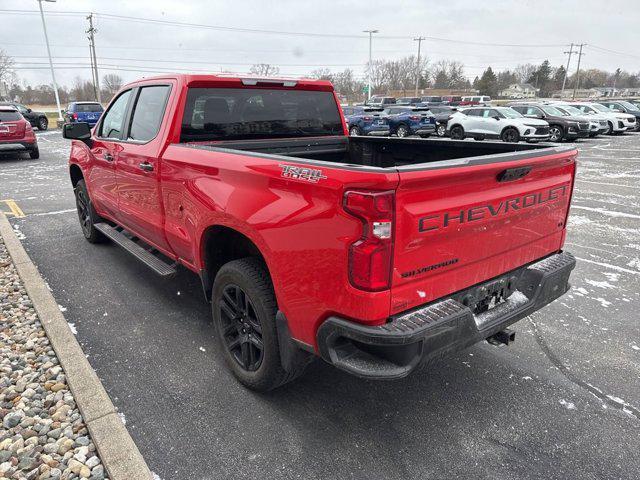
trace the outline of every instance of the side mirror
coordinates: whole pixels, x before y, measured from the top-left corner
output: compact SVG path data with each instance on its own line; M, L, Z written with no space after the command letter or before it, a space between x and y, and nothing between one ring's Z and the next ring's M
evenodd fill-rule
M27 113L32 113L32 109L31 108L27 108Z
M76 123L65 123L63 126L63 137L67 139L75 140L79 140L90 146L92 142L91 139L91 131L88 123L82 122Z
M493 117L494 119L499 121L501 118L501 117L497 115Z

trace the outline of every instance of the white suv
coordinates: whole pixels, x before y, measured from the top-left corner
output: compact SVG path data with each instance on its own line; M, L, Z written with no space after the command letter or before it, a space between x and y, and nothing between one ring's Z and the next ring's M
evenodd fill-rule
M549 124L543 120L528 118L508 107L472 107L456 112L450 119L447 125L448 134L453 139L463 139L467 137L471 137L477 140L482 140L486 138L495 139L500 139L505 142L516 142L523 140L530 142L549 139Z
M606 119L609 127L606 133L611 134L618 133L622 133L626 131L635 129L636 123L636 119L634 115L618 112L613 112L606 107L597 103L583 102L572 102L571 105L585 113L597 115Z

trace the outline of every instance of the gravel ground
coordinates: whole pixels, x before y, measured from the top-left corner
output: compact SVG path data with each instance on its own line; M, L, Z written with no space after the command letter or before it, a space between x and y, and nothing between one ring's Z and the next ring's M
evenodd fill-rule
M2 423L0 430L0 479L61 480L84 478L99 480L107 478L83 420L66 382L65 374L47 337L1 238L0 239L0 419Z

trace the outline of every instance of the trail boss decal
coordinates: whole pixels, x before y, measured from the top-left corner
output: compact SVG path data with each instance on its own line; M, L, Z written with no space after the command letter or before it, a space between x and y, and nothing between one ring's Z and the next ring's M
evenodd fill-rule
M289 178L302 180L307 181L313 183L318 183L322 179L328 178L322 174L322 170L304 167L292 166L293 165L280 164L282 171L281 176L285 178Z
M521 210L546 203L558 200L566 196L569 191L569 184L559 186L537 193L533 193L500 201L498 204L489 204L472 207L467 209L453 212L449 212L421 217L418 222L418 232L423 233L449 227L454 222L458 224L468 223L478 221L487 218L501 216L507 214L511 211Z

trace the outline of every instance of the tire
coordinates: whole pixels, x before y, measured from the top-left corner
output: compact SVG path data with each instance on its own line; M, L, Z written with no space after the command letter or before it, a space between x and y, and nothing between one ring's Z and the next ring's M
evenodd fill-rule
M38 119L37 127L39 131L46 131L48 128L48 120L46 117L42 117Z
M397 129L396 131L396 135L400 138L405 138L409 136L410 135L410 131L408 127L404 124L400 124Z
M29 155L31 159L36 160L34 159L39 159L39 149L36 145L36 147L29 151Z
M562 141L564 137L564 131L562 127L557 125L551 125L549 129L549 133L550 135L549 140L552 142L562 142Z
M96 212L91 202L84 180L79 180L74 190L78 215L82 231L85 238L89 243L100 243L106 240L105 236L95 228L95 224L100 222L102 219Z
M614 127L612 122L610 121L609 120L608 125L609 127L606 133L608 135L613 135L614 133Z
M439 137L445 137L446 135L446 125L444 124L439 124L436 129L436 135Z
M359 127L355 126L351 126L353 127L350 127L349 132L350 136L359 136L361 135L361 131Z
M277 304L268 272L258 258L245 258L232 261L222 266L216 276L212 289L212 312L215 335L222 350L227 365L239 382L250 389L263 392L272 390L294 379L302 373L304 366L287 373L282 367L276 323Z
M464 128L462 126L458 125L453 125L455 126L451 127L449 135L451 139L458 140L464 140L465 136Z
M512 127L508 127L502 132L501 137L501 138L503 142L512 143L518 143L520 140L520 135L517 129L516 129Z

